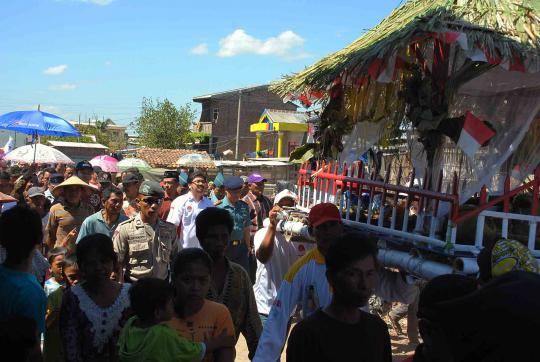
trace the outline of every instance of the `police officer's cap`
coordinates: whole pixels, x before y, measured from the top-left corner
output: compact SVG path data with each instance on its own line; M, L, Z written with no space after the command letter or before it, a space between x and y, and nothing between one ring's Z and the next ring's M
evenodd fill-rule
M223 184L226 189L233 190L239 189L243 187L244 182L242 178L238 176L230 176L226 177Z
M77 163L76 168L77 171L85 169L94 170L92 165L91 165L89 161L85 160L84 160Z
M178 171L170 170L168 170L164 172L163 179L172 178L178 181L179 175Z
M150 196L158 198L163 198L165 195L164 191L159 184L159 183L152 181L144 181L139 188L139 194L141 195Z

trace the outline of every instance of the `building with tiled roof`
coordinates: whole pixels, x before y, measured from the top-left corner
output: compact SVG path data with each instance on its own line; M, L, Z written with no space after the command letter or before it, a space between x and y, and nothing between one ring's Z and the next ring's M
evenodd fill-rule
M136 150L136 157L142 159L155 168L166 168L173 169L177 167L176 163L180 157L189 154L197 153L205 156L205 158L211 159L207 153L207 152L188 149L173 149L151 148L141 148ZM208 165L203 164L196 166L203 168L211 168L215 167L213 161L208 163Z

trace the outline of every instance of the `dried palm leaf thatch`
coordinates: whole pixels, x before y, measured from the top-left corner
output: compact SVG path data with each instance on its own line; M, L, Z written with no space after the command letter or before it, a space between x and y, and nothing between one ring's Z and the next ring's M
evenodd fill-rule
M476 44L491 55L506 58L517 56L523 59L540 56L540 10L536 0L410 0L395 10L379 24L342 50L329 55L299 73L289 76L273 84L271 90L283 96L290 92L301 93L313 90L327 89L336 78L345 71L351 74L366 74L369 66L375 58L385 59L396 49L403 49L416 39L420 39L430 34L452 30L466 33L469 44Z
M449 118L448 109L454 95L461 85L500 64L506 62L508 67L520 66L524 69L524 64L534 64L533 68L540 68L540 11L533 8L533 3L539 0L410 0L394 11L378 25L347 47L326 57L298 74L286 77L272 85L271 89L282 96L293 94L308 94L328 90L326 96L321 99L324 110L321 115L321 122L315 136L317 143L315 149L317 156L324 158L335 158L342 148L342 136L349 133L357 122L384 122L384 131L379 141L384 141L397 135L405 122L418 131L430 164L442 138L440 123ZM448 41L445 37L451 34L466 38L466 42ZM486 59L478 62L472 54L477 51Z

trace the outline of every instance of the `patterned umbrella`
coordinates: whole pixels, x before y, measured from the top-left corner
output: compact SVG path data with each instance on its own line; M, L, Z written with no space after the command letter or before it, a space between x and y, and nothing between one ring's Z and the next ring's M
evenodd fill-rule
M104 155L100 155L93 158L93 159L89 161L92 165L93 166L97 166L101 167L102 170L106 172L119 172L119 169L117 165L119 161L116 159L110 156Z
M117 163L117 166L121 172L127 169L132 167L136 167L141 171L147 171L152 169L152 168L148 163L141 159L135 158L127 158Z
M209 157L205 155L197 153L189 153L191 154L186 154L182 156L177 160L176 165L182 167L186 167L203 168L207 169L211 168L215 168L215 164L213 160Z
M72 164L75 162L60 151L54 148L41 144L32 144L28 145L22 146L12 151L5 155L4 159L8 161L20 162L29 164L36 163L51 163Z

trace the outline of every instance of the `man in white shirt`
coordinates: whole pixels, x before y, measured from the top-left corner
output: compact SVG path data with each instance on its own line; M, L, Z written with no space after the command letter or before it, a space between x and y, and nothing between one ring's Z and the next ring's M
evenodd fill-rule
M277 216L283 207L294 207L297 199L297 195L290 191L285 189L276 195L274 202L274 206L269 213L269 218L264 220L264 228L257 231L254 237L254 245L257 262L256 280L253 287L258 310L262 321L265 322L275 299L279 288L284 277L289 268L301 257L315 246L315 243L301 242L295 242L286 240L284 234L276 231L278 221Z
M171 204L169 214L166 221L177 225L177 242L179 249L194 247L201 248L199 241L196 235L195 219L200 212L205 208L215 206L211 200L204 196L207 188L207 183L206 174L196 170L189 175L188 180L189 192L176 198Z
M254 362L276 361L280 356L287 337L290 316L299 304L302 308L302 315L306 318L320 308L324 308L330 304L332 296L332 291L326 277L326 269L325 256L330 246L336 242L344 233L341 214L335 205L330 203L320 203L311 208L309 215L310 234L314 236L316 243L316 247L312 249L294 263L285 275L274 301L261 335L256 353L253 359ZM381 268L379 272L379 280L374 290L375 294L390 302L397 301L408 304L414 301L418 292L417 286L408 285L400 273ZM358 242L362 242L362 238L370 238L365 235L357 234Z

